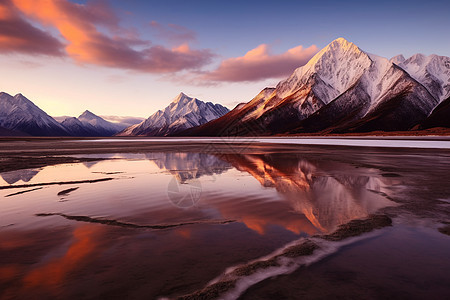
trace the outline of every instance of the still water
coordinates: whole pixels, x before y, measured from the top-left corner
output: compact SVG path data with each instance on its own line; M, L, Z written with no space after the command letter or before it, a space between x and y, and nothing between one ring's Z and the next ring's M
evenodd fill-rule
M450 296L450 235L450 181L450 153L443 150L398 150L303 146L271 149L249 148L244 151L206 152L203 148L165 152L85 154L78 157L99 158L95 161L46 166L34 169L22 169L0 173L0 299L86 298L149 299L186 297L266 299L283 298L351 297L364 295L368 298L403 296L420 298L425 295L445 298ZM332 233L353 220L367 218L375 214L386 216L392 220L392 225L333 241L320 238ZM291 255L285 250L309 241L316 245L312 252L298 256Z

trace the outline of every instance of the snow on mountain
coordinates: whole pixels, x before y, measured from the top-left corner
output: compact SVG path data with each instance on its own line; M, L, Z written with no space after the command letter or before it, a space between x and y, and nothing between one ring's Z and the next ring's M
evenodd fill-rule
M227 127L228 131L239 135L270 134L324 130L328 128L339 131L394 130L405 130L422 121L432 110L439 103L426 88L393 62L402 62L401 55L390 61L384 58L365 52L352 43L342 38L338 38L321 50L305 65L296 69L290 77L282 81L274 88L267 88L245 105L236 108L225 116L198 128L191 129L187 134L212 135L221 135ZM314 122L306 123L312 118Z
M173 134L192 127L198 126L225 115L229 110L225 107L219 104L214 104L210 102L205 103L195 98L189 97L183 93L181 93L163 110L159 110L147 119L140 123L127 128L118 134L120 136L132 135L151 136L165 136Z
M71 118L71 116L52 116L53 120L54 119L59 123L61 123L68 118Z
M358 81L362 75L371 66L371 61L369 57L355 45L342 38L338 38L320 51L304 66L297 68L289 78L278 83L275 89L266 89L250 102L248 106L253 106L250 113L244 117L244 120L258 118L266 112L275 107L289 98L299 99L294 107L301 115L300 118L305 118L316 111L321 107L327 104Z
M450 96L450 57L434 55L426 56L422 54L416 54L398 64L398 65L410 74L415 79L425 86L434 97L440 101L442 101Z
M342 38L338 38L331 43L316 54L306 65L296 69L292 75L286 80L281 82L276 86L280 97L284 98L289 95L293 94L294 91L306 84L310 84L314 93L326 104L353 85L371 65L371 61L369 57L354 44ZM311 78L316 79L311 83Z
M88 110L84 111L77 119L85 126L87 130L91 131L93 135L98 136L111 136L121 131L126 128L126 125L115 123L109 122L98 116Z
M87 110L77 118L75 117L66 116L52 117L64 126L70 134L72 136L111 136L130 126L135 125L145 120L144 118L134 117L108 116L98 116Z
M74 117L69 117L60 123L67 129L71 136L81 137L98 136L100 135L98 133L97 135L97 130L91 125L89 123L83 124L81 121Z
M390 62L395 64L398 65L401 63L402 63L406 60L404 56L401 54L398 55L393 57L389 60Z
M4 92L0 92L0 126L10 130L23 132L27 134L39 136L66 136L69 134L64 127L38 107L32 102L21 94L14 95L14 97Z

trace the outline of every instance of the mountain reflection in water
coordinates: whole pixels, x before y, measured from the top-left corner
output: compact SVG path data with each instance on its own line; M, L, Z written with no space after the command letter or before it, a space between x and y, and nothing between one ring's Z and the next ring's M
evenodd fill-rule
M52 297L73 298L83 294L88 298L142 296L182 295L202 287L229 267L266 255L299 238L332 232L340 225L355 219L363 218L385 207L397 205L390 199L394 188L402 181L397 177L387 177L376 167L357 166L350 161L331 159L318 159L316 154L264 152L258 150L241 153L158 152L108 155L110 159L100 156L103 160L89 164L77 163L43 167L38 170L21 170L0 174L10 184L20 180L34 184L45 182L101 178L107 176L114 179L106 182L54 185L5 198L0 202L0 290L6 298L13 297L25 298L31 293L41 298ZM201 182L199 200L190 207L178 207L168 199L168 183L175 179L181 185L187 187L195 181ZM2 196L23 190L14 188L0 191ZM65 190L71 190L64 197L64 202L58 194Z
M263 188L269 189L274 188L281 197L288 205L284 210L285 215L291 211L298 215L304 215L311 224L303 224L304 232L313 233L310 225L314 226L317 232L326 233L333 231L338 226L351 220L365 217L381 208L396 205L385 196L395 180L382 176L379 170L368 168L358 168L352 165L340 162L318 161L308 160L300 155L292 154L224 154L216 156L202 153L152 153L145 156L152 159L159 168L169 170L182 184L192 179L208 175L218 175L233 167L241 172L248 173L258 181ZM226 215L232 217L238 215L249 227L260 233L264 232L263 226L271 223L270 219L276 214L268 208L269 213L248 210L238 204L234 208L221 202L215 203L221 211L227 206ZM299 233L292 224L287 224L288 230ZM298 222L302 217L298 216L294 222Z

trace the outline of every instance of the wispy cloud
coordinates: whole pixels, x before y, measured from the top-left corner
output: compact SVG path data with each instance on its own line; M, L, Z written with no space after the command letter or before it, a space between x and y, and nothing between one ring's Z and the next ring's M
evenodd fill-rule
M20 16L20 11L8 0L2 0L0 3L0 52L5 53L20 53L56 56L64 56L64 47L63 43L49 33L34 26Z
M176 24L172 24L164 25L156 21L151 21L150 24L151 28L155 31L156 36L161 39L167 40L168 42L175 43L184 43L196 40L196 33L193 31L185 27Z
M117 16L105 1L96 1L85 4L78 4L65 0L5 0L0 11L0 20L8 22L6 14L11 11L20 11L23 15L40 23L44 26L55 28L61 35L65 42L64 46L59 40L46 32L34 27L17 13L13 22L8 28L2 28L3 35L0 31L0 51L7 52L14 52L37 53L51 55L67 55L79 63L97 65L153 73L168 73L191 69L197 69L209 63L214 55L209 49L194 50L186 44L172 48L168 48L161 45L154 45L149 41L140 39L135 31L126 29L119 26L119 20ZM9 36L13 39L19 38L20 42L12 43L7 41L3 36ZM31 44L39 50L31 50ZM133 46L141 46L141 49L137 49ZM21 26L16 32L13 29Z
M222 61L218 68L210 72L206 73L202 76L204 80L233 82L252 81L256 81L271 78L275 78L289 75L294 69L307 63L319 50L315 45L305 48L301 45L290 49L281 54L272 54L268 44L262 44L257 47L249 51L243 57L230 58Z

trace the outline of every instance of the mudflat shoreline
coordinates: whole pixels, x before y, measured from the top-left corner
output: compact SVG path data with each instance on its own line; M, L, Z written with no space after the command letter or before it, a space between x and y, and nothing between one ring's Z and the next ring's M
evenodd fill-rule
M4 172L22 169L44 167L42 166L68 163L85 162L103 160L99 157L91 157L94 154L129 153L162 152L192 152L216 154L241 153L260 151L275 151L288 152L303 149L315 149L319 153L336 151L355 148L350 145L309 145L283 143L282 138L286 143L286 138L276 137L267 138L263 137L254 140L250 138L243 140L226 140L219 138L210 138L215 143L209 143L203 138L196 138L180 141L176 138L158 138L153 142L148 138L86 138L78 139L66 138L32 137L30 138L0 138L0 172ZM338 137L352 140L357 139L378 140L382 141L389 140L394 140L446 141L450 141L450 136L426 136L416 137L400 136L379 138L370 136L364 137ZM417 148L398 148L392 147L387 151L394 151L400 154L416 153ZM369 146L371 147L359 147L359 152L385 151L383 147ZM421 153L433 153L437 151L444 153L450 153L449 149L425 149L420 149ZM259 142L265 139L270 139L270 142ZM301 139L307 137L296 137L291 140ZM333 137L320 137L326 139Z

